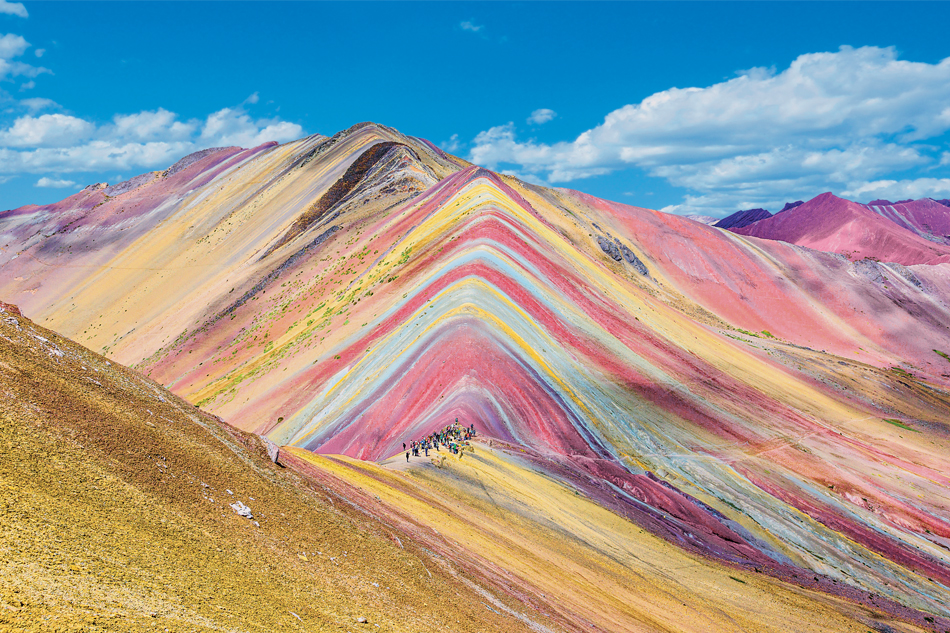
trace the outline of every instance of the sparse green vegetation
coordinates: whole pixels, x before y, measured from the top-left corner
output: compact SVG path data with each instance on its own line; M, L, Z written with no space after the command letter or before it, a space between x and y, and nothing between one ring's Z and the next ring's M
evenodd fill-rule
M758 338L763 338L767 339L778 340L772 333L767 330L763 330L760 332L754 332L750 331L740 328L736 327L735 330L747 336Z
M898 420L894 419L884 419L883 421L887 423L909 431L916 432L920 432L915 429Z
M914 378L912 375L902 368L898 366L893 366L889 368L889 371L899 376L906 378Z

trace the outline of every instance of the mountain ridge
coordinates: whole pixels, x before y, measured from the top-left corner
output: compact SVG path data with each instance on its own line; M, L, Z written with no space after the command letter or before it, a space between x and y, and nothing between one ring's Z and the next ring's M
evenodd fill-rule
M873 258L882 261L890 261L905 265L924 264L950 253L950 245L944 242L941 235L932 241L924 238L922 234L933 235L921 227L926 223L938 232L950 232L950 211L938 203L921 201L903 214L894 207L873 207L848 201L826 192L793 209L777 215L759 220L746 226L729 229L738 234L784 241L819 250L840 253L851 259Z
M27 320L14 305L0 304L0 437L10 458L0 463L0 523L5 535L5 554L0 571L0 623L14 625L82 626L116 630L162 626L212 631L239 626L251 631L294 627L343 628L374 623L399 632L439 626L465 631L488 630L581 631L592 627L639 631L645 621L670 630L705 631L736 626L779 632L792 620L827 631L891 622L945 625L945 621L822 579L817 588L811 578L776 580L756 569L730 568L685 552L616 518L625 512L606 487L579 498L568 471L537 471L525 466L541 458L504 443L469 447L467 458L399 468L283 447L276 466L265 443L184 402L155 383ZM545 571L581 566L589 580ZM508 483L494 490L486 507L484 478ZM727 593L715 587L720 582L732 583Z
M422 459L403 466L401 443L426 436L458 418L510 452L471 463L520 481L560 473L574 490L681 549L780 580L817 578L815 586L830 596L836 584L867 592L852 598L871 606L873 593L910 609L944 615L950 600L940 583L950 580L942 544L948 537L946 479L950 368L947 364L950 282L947 264L905 266L846 258L777 241L748 237L656 211L612 202L567 189L549 189L475 167L387 127L362 123L329 138L316 136L245 155L208 175L197 161L160 200L132 204L158 185L152 180L95 208L32 208L1 218L0 296L18 300L27 312L136 369L245 431L264 432L310 468L364 487L391 476L353 458L373 460L429 486L447 486L440 467ZM338 193L317 218L306 216L339 182ZM534 521L552 510L540 501L528 511ZM795 217L810 210L807 203L773 217ZM304 449L347 456L310 459ZM874 221L894 223L860 206Z

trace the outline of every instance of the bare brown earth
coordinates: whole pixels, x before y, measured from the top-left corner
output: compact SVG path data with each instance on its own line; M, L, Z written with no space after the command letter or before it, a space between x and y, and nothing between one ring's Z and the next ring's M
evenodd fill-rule
M0 303L0 631L429 631L529 630L527 623L487 607L485 591L443 559L423 550L413 540L372 519L335 494L270 462L258 437L238 431L175 396L153 382L23 318L11 307ZM235 513L228 505L239 500L251 507L256 523ZM532 625L552 626L544 617L529 613Z

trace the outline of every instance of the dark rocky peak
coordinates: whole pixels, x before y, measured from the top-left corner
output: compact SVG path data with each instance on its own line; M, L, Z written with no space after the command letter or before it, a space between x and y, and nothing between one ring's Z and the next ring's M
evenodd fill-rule
M745 210L739 211L728 216L717 222L714 226L725 229L738 228L742 228L760 220L772 217L771 213L765 209L759 208Z
M899 200L895 202L892 202L885 199L877 199L879 200L874 200L868 203L870 207L871 206L892 206L896 204L903 204L913 202L913 199Z
M805 202L800 200L793 202L787 202L785 205L778 213L780 213L796 208Z

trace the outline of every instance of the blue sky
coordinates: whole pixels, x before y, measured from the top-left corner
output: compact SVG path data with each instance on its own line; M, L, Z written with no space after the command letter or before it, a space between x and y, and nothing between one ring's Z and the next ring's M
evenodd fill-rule
M0 209L57 200L94 181L113 182L165 166L203 146L289 140L310 133L332 134L359 121L373 120L428 139L478 163L541 183L569 187L635 205L716 216L759 205L770 209L829 190L863 202L877 197L950 197L950 69L950 44L944 29L950 22L950 2L606 3L370 3L0 2Z

